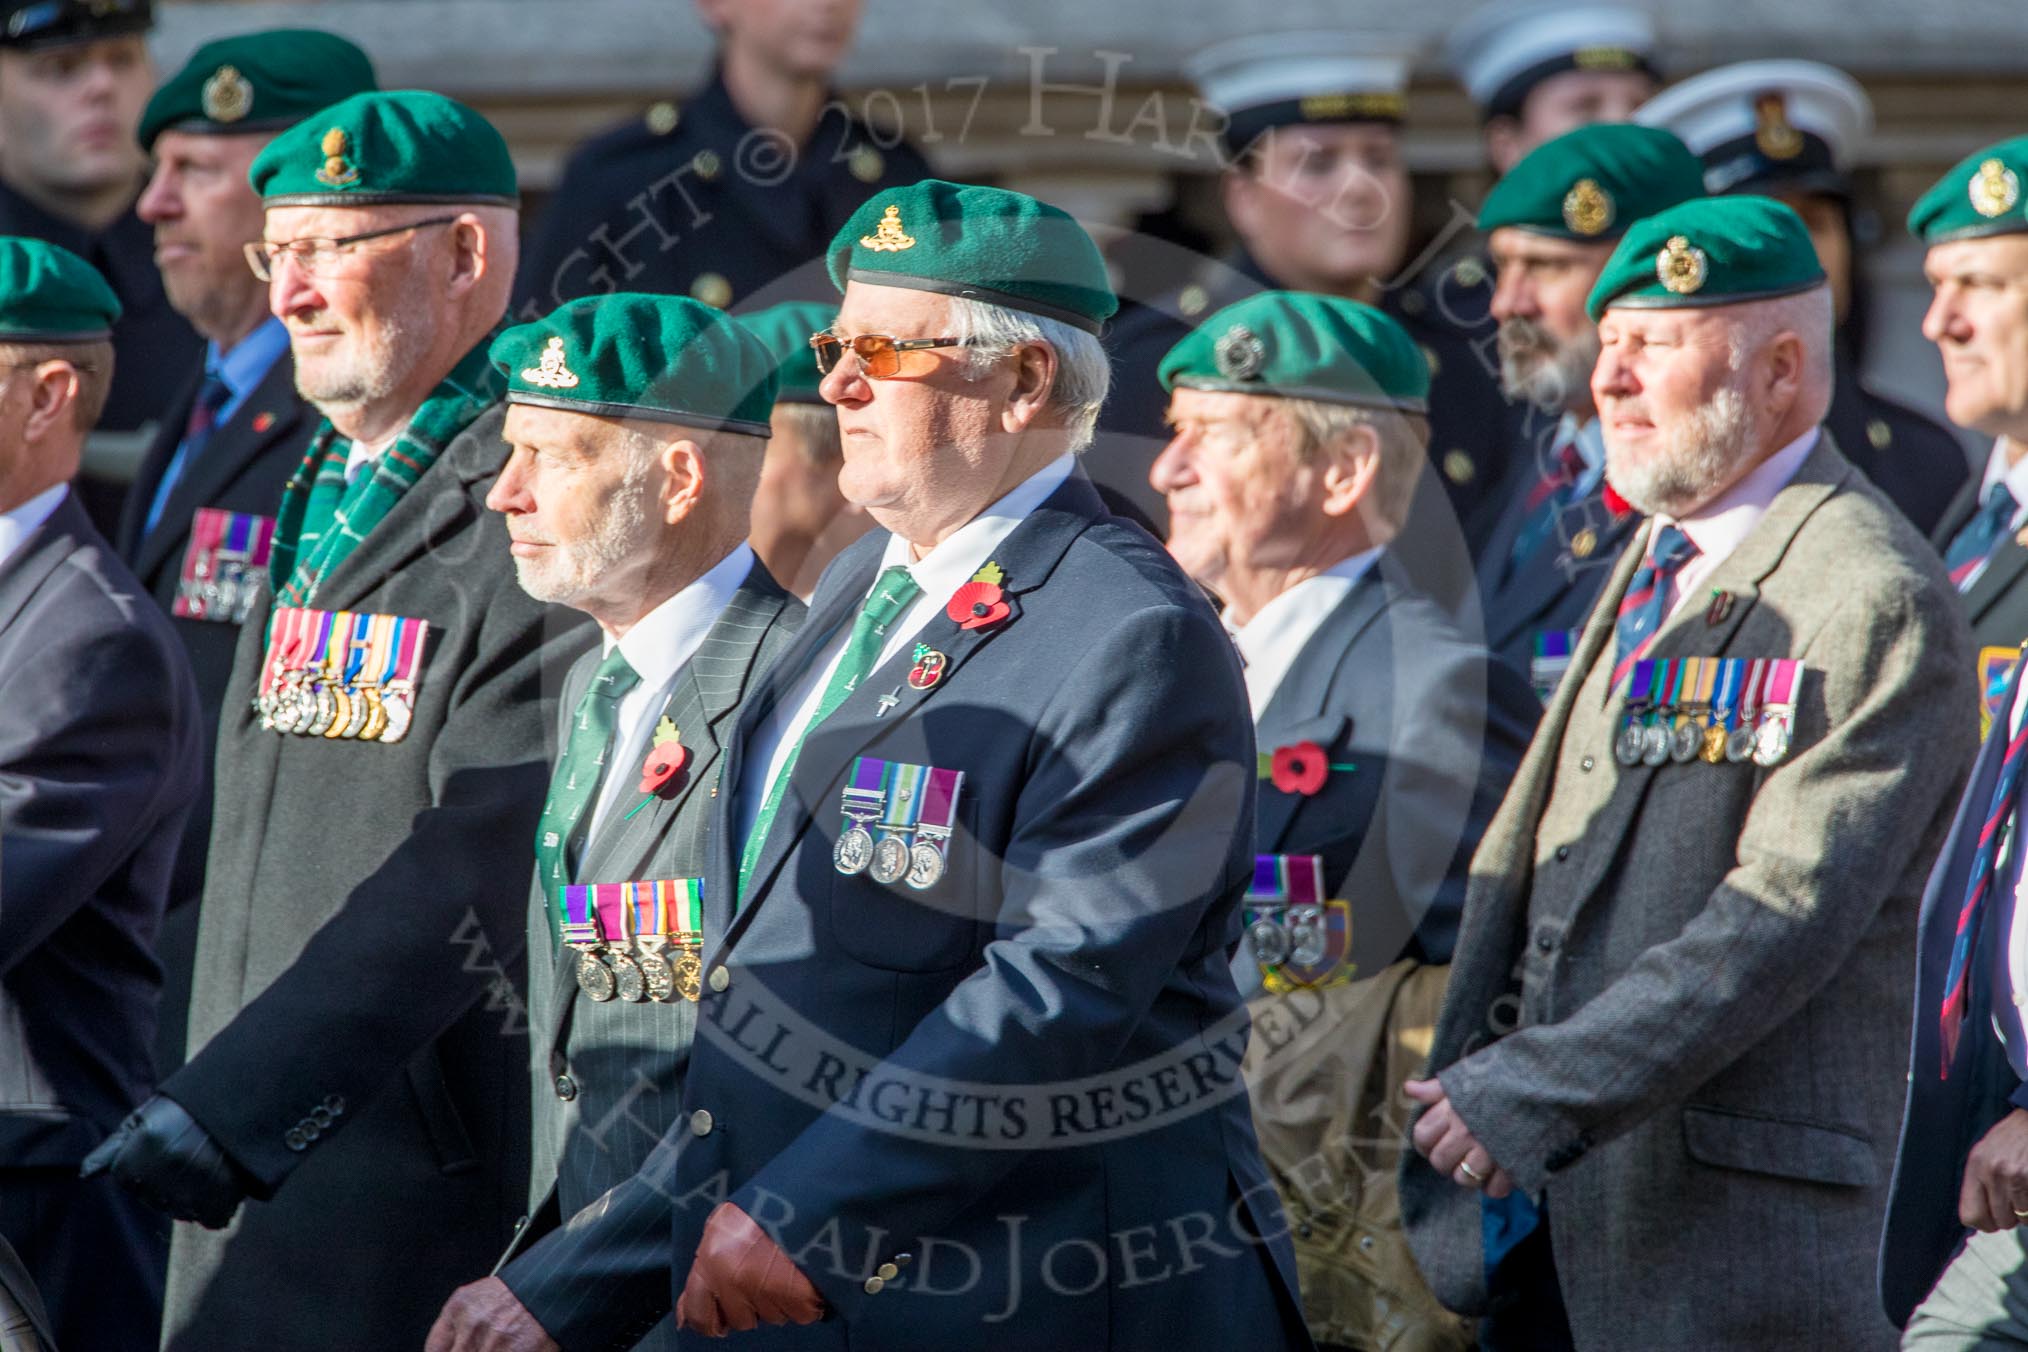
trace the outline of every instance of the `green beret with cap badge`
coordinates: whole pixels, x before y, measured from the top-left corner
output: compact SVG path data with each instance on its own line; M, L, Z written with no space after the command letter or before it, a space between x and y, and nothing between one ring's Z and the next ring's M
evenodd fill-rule
M1431 372L1418 345L1397 321L1369 304L1312 293L1267 290L1213 313L1197 330L1170 349L1157 368L1164 389L1182 388L1287 397L1419 413L1426 413Z
M506 329L491 342L488 357L507 379L506 401L603 417L668 422L706 430L724 430L766 437L778 382L775 359L765 344L725 312L687 297L616 292L568 302L544 318Z
M2028 205L2024 205L2022 186L2028 179L2028 135L1991 145L1963 159L1917 200L1908 218L1908 229L1928 246L1966 239L2028 231Z
M366 53L349 40L327 32L305 29L278 29L232 36L206 43L155 91L142 115L137 134L142 148L151 150L162 131L215 134L239 134L273 131L291 126L314 112L378 87L374 69Z
M1102 257L1093 239L1070 214L1027 195L1003 189L929 179L872 197L851 216L832 243L827 260L829 274L841 293L848 281L912 289L973 299L1060 321L1094 334L1119 307Z
M1695 198L1637 222L1622 238L1587 299L1587 312L1596 323L1607 307L1680 308L1726 305L1795 295L1824 284L1827 279L1805 224L1793 209L1772 199L1748 194Z
M1596 124L1577 129L1535 147L1498 181L1484 201L1477 222L1482 232L1507 227L1578 242L1611 240L1622 236L1637 220L1684 201L1704 195L1702 164L1676 136L1667 130L1626 124Z
M518 201L517 179L508 147L496 128L478 112L451 98L428 91L406 90L355 94L280 134L253 160L248 179L268 208L294 206L369 206L406 203L514 206Z

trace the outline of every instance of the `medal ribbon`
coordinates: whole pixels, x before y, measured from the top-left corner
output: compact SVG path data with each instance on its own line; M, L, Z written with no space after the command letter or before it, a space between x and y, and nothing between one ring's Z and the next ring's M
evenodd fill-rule
M1710 722L1712 726L1722 726L1729 735L1732 728L1737 706L1745 663L1740 659L1722 659L1720 665L1722 680L1715 702L1711 710Z
M667 918L662 891L668 884L663 882L637 881L624 884L631 916L631 933L635 936L657 937L667 935Z
M411 620L404 618L402 622L403 631L400 637L394 673L388 684L400 683L412 689L417 679L422 646L429 629L428 621L420 619Z
M1324 900L1322 857L1314 855L1284 856L1288 899L1291 906L1318 905Z
M250 557L255 522L259 519L249 514L227 513L224 551L242 560Z
M919 835L939 839L948 837L953 831L957 803L964 775L962 771L931 768L920 801Z
M1655 659L1639 659L1628 677L1628 713L1630 717L1638 717L1652 702L1652 688L1654 684Z
M924 787L930 767L901 763L891 763L880 824L884 828L892 828L896 834L912 831L923 810Z
M1667 700L1667 694L1672 673L1673 661L1652 660L1651 679L1644 703L1645 709L1644 726L1654 726Z
M592 884L602 937L609 943L619 942L630 936L628 928L628 887L624 884Z
M1803 663L1794 659L1780 659L1772 663L1773 671L1770 677L1765 702L1774 709L1791 710Z
M701 947L703 937L702 914L703 879L689 878L659 882L654 885L662 902L664 918L664 931L680 944Z
M1743 726L1749 726L1758 721L1767 675L1768 659L1751 659L1740 711L1739 723Z
M588 885L567 885L559 888L559 899L562 912L561 934L564 942L574 947L588 947L599 942L599 924L593 901L593 888Z
M1256 855L1253 882L1246 897L1250 901L1282 901L1286 896L1286 888L1284 884L1283 855Z

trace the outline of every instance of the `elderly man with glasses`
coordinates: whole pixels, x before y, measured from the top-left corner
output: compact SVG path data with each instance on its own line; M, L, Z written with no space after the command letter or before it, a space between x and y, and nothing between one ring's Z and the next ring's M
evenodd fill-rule
M1095 334L1117 305L1095 244L1064 212L1014 192L931 180L871 198L845 226L826 258L843 303L814 350L842 432L841 490L880 525L828 569L799 636L750 698L730 741L704 892L704 992L686 1082L672 1189L678 1326L710 1336L769 1323L766 1347L1306 1348L1282 1217L1259 1157L1237 1068L1248 1026L1227 962L1252 868L1255 759L1239 663L1209 604L1151 537L1108 513L1077 463L1107 389L1110 369Z
M165 1349L419 1347L450 1291L503 1250L515 1228L527 1179L525 1118L509 1107L526 1092L525 1026L503 970L523 946L525 892L499 883L530 874L546 772L545 638L570 643L575 623L524 594L508 567L507 529L483 500L508 455L501 436L504 379L487 354L507 302L517 253L514 170L500 134L470 109L438 95L411 91L353 96L275 138L250 168L267 213L254 264L291 339L298 389L325 417L281 499L267 578L242 630L217 757L219 792L197 949L189 1059L101 1150L97 1164L180 1220L172 1243Z

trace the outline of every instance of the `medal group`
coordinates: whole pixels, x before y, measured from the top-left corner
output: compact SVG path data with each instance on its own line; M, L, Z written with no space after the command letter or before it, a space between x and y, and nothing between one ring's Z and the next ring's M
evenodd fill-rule
M562 940L579 954L575 975L582 991L594 1001L699 1001L702 991L702 879L677 879L604 884L566 885L559 889Z
M1622 766L1702 762L1710 764L1751 762L1769 768L1784 760L1790 749L1796 701L1806 666L1797 659L1682 658L1638 660L1629 675L1623 721L1614 738L1613 754Z
M858 757L842 794L843 823L833 854L836 871L848 875L864 873L885 887L904 882L916 891L933 888L946 873L946 853L955 822L964 772Z
M1349 907L1343 902L1326 901L1323 857L1318 855L1256 855L1254 879L1244 902L1245 928L1266 987L1278 993L1296 989L1315 989L1349 980L1352 972L1346 961L1350 950Z
M418 673L429 630L428 621L386 614L285 607L275 610L270 621L266 663L254 706L264 729L302 736L394 743L404 738L411 724Z
M258 580L266 574L276 522L275 518L202 507L193 516L190 544L184 559L172 612L178 618L238 624L246 619L258 595Z

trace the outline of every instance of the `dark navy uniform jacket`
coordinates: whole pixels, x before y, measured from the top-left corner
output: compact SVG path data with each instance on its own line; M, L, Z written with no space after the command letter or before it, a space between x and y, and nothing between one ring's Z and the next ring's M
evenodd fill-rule
M818 262L849 215L878 190L916 182L930 175L928 164L897 134L871 128L853 115L845 100L833 98L808 142L798 148L774 130L753 128L743 120L717 76L682 107L660 103L648 114L595 137L574 151L516 276L516 313L532 319L573 298L621 290L687 295L724 308L741 306L797 269L807 270L764 298L835 300L835 290Z
M676 1167L673 1296L683 1288L707 1214L725 1198L771 1228L829 1305L825 1321L740 1335L750 1348L1307 1349L1283 1218L1259 1156L1239 1067L1249 1023L1228 967L1253 858L1255 751L1238 659L1206 600L1144 531L1107 514L1085 476L1075 473L996 549L1011 613L979 630L935 614L917 640L948 658L940 681L912 689L908 648L875 672L806 738L736 914L731 897L741 845L734 794L721 794L718 837L706 887L706 987L685 1090L686 1124ZM965 772L946 875L926 892L834 868L841 786L859 755ZM864 603L889 538L878 531L842 554L821 582L803 632L749 703L729 744L725 784L737 784L756 731Z

